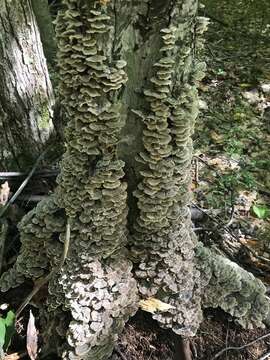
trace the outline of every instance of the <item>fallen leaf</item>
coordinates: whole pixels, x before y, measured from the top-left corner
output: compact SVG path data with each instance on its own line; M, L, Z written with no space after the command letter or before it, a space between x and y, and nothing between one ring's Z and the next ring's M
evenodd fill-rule
M28 323L27 328L27 348L28 354L31 360L35 360L37 358L38 350L38 332L35 326L35 319L33 315L31 309Z
M0 192L0 205L5 205L7 203L9 196L10 190L8 182L7 181L1 185Z
M263 83L265 84L261 84L261 88L263 92L269 94L270 92L270 83Z
M212 139L213 140L217 143L221 143L223 140L223 136L219 134L213 130L210 132L210 136Z
M11 309L10 312L9 310L5 319L6 332L4 348L6 352L7 351L10 345L12 338L16 331L15 328L15 314Z
M208 106L206 102L207 101L205 101L201 99L199 99L199 109L202 110L208 110Z
M5 319L1 318L0 319L0 359L3 360L4 360L5 355L4 352L4 347L6 332Z
M250 191L243 190L245 191L240 191L235 201L235 209L239 211L249 212L253 204L257 197L257 192L255 191Z
M237 161L224 157L218 157L220 158L216 158L210 159L207 161L209 165L214 166L215 166L221 170L221 171L230 170L236 170L240 169L240 167Z
M270 213L270 209L267 206L263 205L256 205L254 204L252 208L254 214L260 219L264 219L268 217Z
M18 353L12 353L14 354L10 354L5 356L5 360L18 360L22 358L22 356Z
M249 91L242 92L242 96L251 104L255 104L259 102L260 101L260 97L259 93L257 89L253 89Z
M157 299L153 298L149 298L145 300L141 300L139 303L140 308L144 311L152 313L152 314L158 311L163 312L165 312L169 310L175 308L169 304L163 302Z

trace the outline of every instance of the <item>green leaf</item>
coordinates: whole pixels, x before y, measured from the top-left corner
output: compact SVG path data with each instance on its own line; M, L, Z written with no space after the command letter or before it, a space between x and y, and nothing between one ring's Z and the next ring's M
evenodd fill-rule
M253 205L252 209L254 213L259 219L263 219L267 218L270 213L269 207L268 209L267 206L263 205Z
M15 314L11 309L7 314L5 321L6 331L5 341L4 345L4 349L6 352L11 342L11 340L16 330L15 329Z
M0 358L1 360L4 359L4 352L3 348L5 343L6 330L5 319L1 318L0 319Z

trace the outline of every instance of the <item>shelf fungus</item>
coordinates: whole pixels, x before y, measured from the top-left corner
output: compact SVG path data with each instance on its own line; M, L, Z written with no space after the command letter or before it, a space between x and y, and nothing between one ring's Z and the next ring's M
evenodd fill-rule
M47 300L47 319L52 318L49 314L59 314L59 308L66 314L65 331L56 326L53 337L63 336L62 343L58 340L58 353L64 359L73 359L106 360L112 352L115 342L125 323L138 308L137 286L131 272L132 264L127 258L124 248L127 235L126 225L127 217L127 185L124 180L124 162L118 159L117 148L122 127L120 90L127 81L126 62L116 55L110 45L114 32L114 11L112 6L107 6L105 1L85 1L63 0L63 8L59 11L56 23L56 33L58 44L58 63L60 76L59 87L59 96L67 122L65 132L66 150L61 163L61 169L55 194L27 215L21 223L22 233L22 248L15 267L2 278L1 289L8 289L17 275L17 282L22 282L25 277L35 279L46 275L60 261L65 235L65 224L68 217L71 228L70 244L65 262L61 269L53 274L48 286L49 294ZM63 211L59 225L55 213Z
M137 198L137 204L139 212L134 228L134 254L139 253L140 257L135 273L139 283L139 291L144 298L154 298L163 303L167 304L167 311L153 312L153 318L159 321L162 327L171 328L178 334L185 336L194 335L201 320L199 274L194 264L194 249L196 245L195 237L192 232L190 216L188 208L190 174L189 170L192 156L192 145L191 136L193 132L194 123L198 113L197 91L193 72L194 62L189 48L191 33L196 30L189 24L190 19L196 11L196 6L194 1L193 6L176 9L184 14L181 18L189 22L177 24L172 14L170 27L160 30L161 45L158 59L153 65L153 75L149 80L149 87L143 92L149 107L147 114L140 114L144 124L143 137L144 151L138 154L137 159L142 164L141 179L134 194Z
M61 75L59 94L69 123L66 128L66 151L62 160L61 173L58 179L57 197L58 207L64 207L66 214L71 219L71 244L68 258L59 277L54 278L49 285L50 298L49 309L55 310L60 306L71 314L71 318L66 335L67 341L62 350L62 359L81 359L106 360L111 353L117 336L124 326L125 322L137 309L137 296L136 283L131 274L131 264L126 258L123 248L126 243L127 195L127 185L124 181L124 162L117 158L117 147L123 122L120 116L121 108L120 90L127 81L127 76L125 70L126 62L116 57L109 44L113 31L112 9L97 1L91 3L83 2L75 11L74 1L65 1L66 8L58 16L56 27L59 49L59 64Z
M14 266L8 271L4 273L0 279L0 287L1 291L6 291L13 287L17 286L24 282L26 278L32 279L34 281L46 275L49 269L58 263L61 256L62 246L60 241L55 241L55 236L65 231L65 220L61 211L57 206L54 195L53 195L47 199L41 201L36 208L27 213L22 220L19 225L21 244L22 242L21 250Z
M202 285L205 289L202 295L202 303L204 307L209 307L214 308L219 307L234 317L235 321L243 327L248 329L252 329L258 327L263 327L266 320L270 313L270 305L268 296L266 294L266 289L262 282L254 277L251 273L245 270L235 263L217 254L212 250L205 247L199 242L196 252L198 267L201 273L201 279Z

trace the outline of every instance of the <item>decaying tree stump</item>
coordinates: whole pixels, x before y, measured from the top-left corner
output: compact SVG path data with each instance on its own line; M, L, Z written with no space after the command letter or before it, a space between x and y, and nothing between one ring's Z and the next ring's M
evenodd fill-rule
M205 66L196 59L196 54L202 43L202 35L207 23L204 18L197 18L197 0L109 1L63 0L63 9L59 11L56 28L59 51L58 58L60 80L59 97L68 124L65 131L66 145L56 191L24 217L20 225L22 248L15 266L1 277L1 291L20 284L27 278L34 280L45 276L58 266L64 249L67 222L70 226L70 244L65 262L59 271L54 273L49 282L47 303L41 309L44 326L43 334L45 345L57 351L64 359L106 360L110 356L116 339L128 319L137 309L140 298L156 298L163 307L152 310L154 319L163 327L172 329L175 333L187 337L194 335L201 321L203 306L220 306L234 316L244 326L261 326L269 311L269 302L261 282L233 263L198 244L193 232L188 206L190 199L190 168L192 153L192 135L198 108L197 83L202 79Z

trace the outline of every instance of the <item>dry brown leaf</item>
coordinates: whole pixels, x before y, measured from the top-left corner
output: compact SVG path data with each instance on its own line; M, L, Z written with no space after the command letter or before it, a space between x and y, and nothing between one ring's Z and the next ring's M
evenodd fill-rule
M7 203L9 196L10 190L8 182L6 181L5 183L1 184L0 193L0 205L5 205Z
M14 353L14 354L7 355L5 356L5 360L19 360L20 359L20 355L18 353Z
M157 299L153 298L149 298L145 300L141 300L139 303L139 307L144 311L152 313L152 314L158 311L161 312L165 312L169 310L175 308L169 304L163 302Z
M224 139L223 136L212 130L210 133L210 135L211 139L215 141L215 143L219 143L223 142Z
M208 164L212 166L215 166L222 171L229 170L235 170L240 168L237 161L232 160L225 157L218 157L220 158L215 158L208 160Z
M5 356L5 360L18 360L23 358L23 356L24 358L26 354L12 353L14 354L10 354Z
M31 360L35 360L37 359L38 349L38 332L35 326L35 319L33 315L31 309L28 323L27 328L27 348L28 354Z
M235 209L239 211L249 212L257 197L257 192L255 191L249 191L243 190L245 191L240 191L235 202Z

